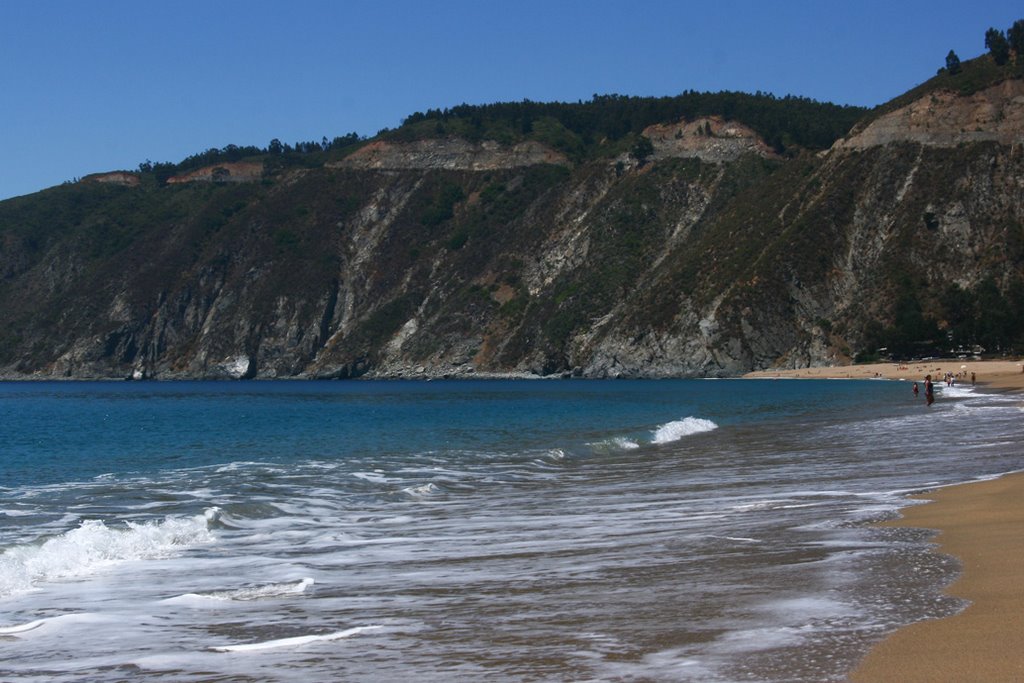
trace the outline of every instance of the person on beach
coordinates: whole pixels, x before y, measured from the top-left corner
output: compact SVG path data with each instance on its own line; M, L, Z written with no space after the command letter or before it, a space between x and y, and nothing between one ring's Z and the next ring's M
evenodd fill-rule
M971 385L974 386L975 386L976 376L975 372L971 372Z
M924 386L925 390L926 405L929 406L934 402L934 391L932 382L930 374L925 376Z
M915 398L917 398L919 394L919 389L918 384L919 383L915 382L913 384L912 391Z

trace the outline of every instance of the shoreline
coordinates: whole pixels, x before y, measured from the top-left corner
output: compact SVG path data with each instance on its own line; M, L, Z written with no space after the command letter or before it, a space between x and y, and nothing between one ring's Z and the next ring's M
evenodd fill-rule
M917 622L901 628L875 645L848 678L851 683L874 683L885 681L924 683L972 681L1005 682L1024 680L1024 561L1024 473L1016 472L994 479L945 487L913 498L930 502L903 509L901 518L882 524L886 526L917 527L937 530L935 551L954 556L962 562L961 575L943 592L969 601L968 607L953 616Z
M955 557L962 563L961 574L943 592L969 602L963 611L949 617L922 621L902 627L875 644L849 676L850 683L877 683L888 681L911 683L977 681L996 682L1024 681L1024 536L1024 472L1013 472L994 479L957 484L910 498L929 502L902 508L900 518L882 524L886 526L914 527L935 530L935 551ZM911 363L881 363L864 365L750 372L744 378L775 379L888 379L922 383L926 373L938 384L947 372L960 373L960 385L971 386L971 373L975 374L975 385L994 391L1024 391L1024 365L1019 361L982 361L958 359L940 359Z
M931 374L933 382L940 384L945 373L960 374L956 384L971 386L971 374L974 373L976 385L996 390L1024 391L1024 360L1014 360L932 359L932 360L903 363L892 362L842 366L814 367L794 369L765 370L746 373L742 377L746 379L884 379L923 382L925 374Z

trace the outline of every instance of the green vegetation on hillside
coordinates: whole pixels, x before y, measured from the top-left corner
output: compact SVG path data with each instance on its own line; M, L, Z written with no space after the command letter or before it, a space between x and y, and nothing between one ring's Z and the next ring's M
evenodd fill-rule
M270 173L291 167L321 167L328 161L347 155L366 142L355 132L328 140L325 135L320 142L312 141L300 142L290 145L275 138L265 148L229 144L222 148L212 148L189 156L177 163L145 161L139 164L138 170L143 183L165 184L169 178L208 166L243 161L262 161Z
M971 288L963 288L955 283L949 283L937 298L935 311L927 311L921 301L927 297L921 285L906 278L900 282L891 325L884 325L876 321L868 325L864 347L868 351L857 358L868 362L884 357L903 359L954 352L971 353L977 350L993 355L1019 353L1024 347L1024 278L1016 278L1003 293L990 276Z

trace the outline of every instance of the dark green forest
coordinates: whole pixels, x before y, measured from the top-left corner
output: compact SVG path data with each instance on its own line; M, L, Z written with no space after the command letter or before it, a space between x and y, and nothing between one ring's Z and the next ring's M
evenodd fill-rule
M865 108L824 103L801 97L776 97L772 94L729 92L707 93L688 91L673 97L640 97L616 95L595 95L587 102L566 103L510 102L479 105L462 104L448 109L414 113L405 120L399 129L382 133L389 139L403 140L457 135L471 139L491 139L510 144L525 139L536 139L560 150L576 162L602 155L602 147L618 152L617 141L634 140L649 125L713 116L739 121L753 129L780 154L794 154L803 149L824 149L848 132L854 123L867 112Z
M868 325L864 352L858 355L857 362L872 362L885 358L901 360L935 355L983 353L990 356L1024 353L1024 278L1018 277L1012 281L1004 294L990 276L969 289L952 282L938 294L934 313L929 313L922 304L923 294L910 278L904 278L899 284L892 322L889 326L876 321Z

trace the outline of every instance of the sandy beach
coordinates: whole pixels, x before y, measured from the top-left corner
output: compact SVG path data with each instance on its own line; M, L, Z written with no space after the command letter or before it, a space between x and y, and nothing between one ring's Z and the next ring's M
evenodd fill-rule
M905 509L903 517L892 524L939 529L937 539L939 551L958 557L964 566L961 577L946 589L949 594L971 601L966 609L953 617L916 623L898 631L876 646L849 679L855 683L970 681L999 682L1024 681L1024 509L1024 472L994 480L946 488L920 497L933 502Z
M931 374L933 381L940 382L947 372L960 376L956 381L960 384L970 384L972 372L976 382L994 390L1024 390L1024 361L1001 360L997 361L980 361L960 359L938 359L908 363L881 363L858 365L808 368L791 370L768 370L749 373L744 377L751 378L871 379L879 378L923 382L925 375Z
M896 632L874 647L849 679L854 683L917 682L923 683L980 681L993 682L1024 681L1024 486L1024 473L1016 473L993 480L945 488L917 497L930 502L905 509L902 517L888 524L935 529L937 550L957 557L964 567L961 575L946 591L971 603L963 611L949 618L915 623ZM882 378L921 382L927 373L940 382L947 372L960 375L959 384L970 384L972 372L976 383L995 390L1024 390L1024 372L1020 361L978 361L947 359L905 364L884 363L868 365L757 372L746 376L756 378Z

